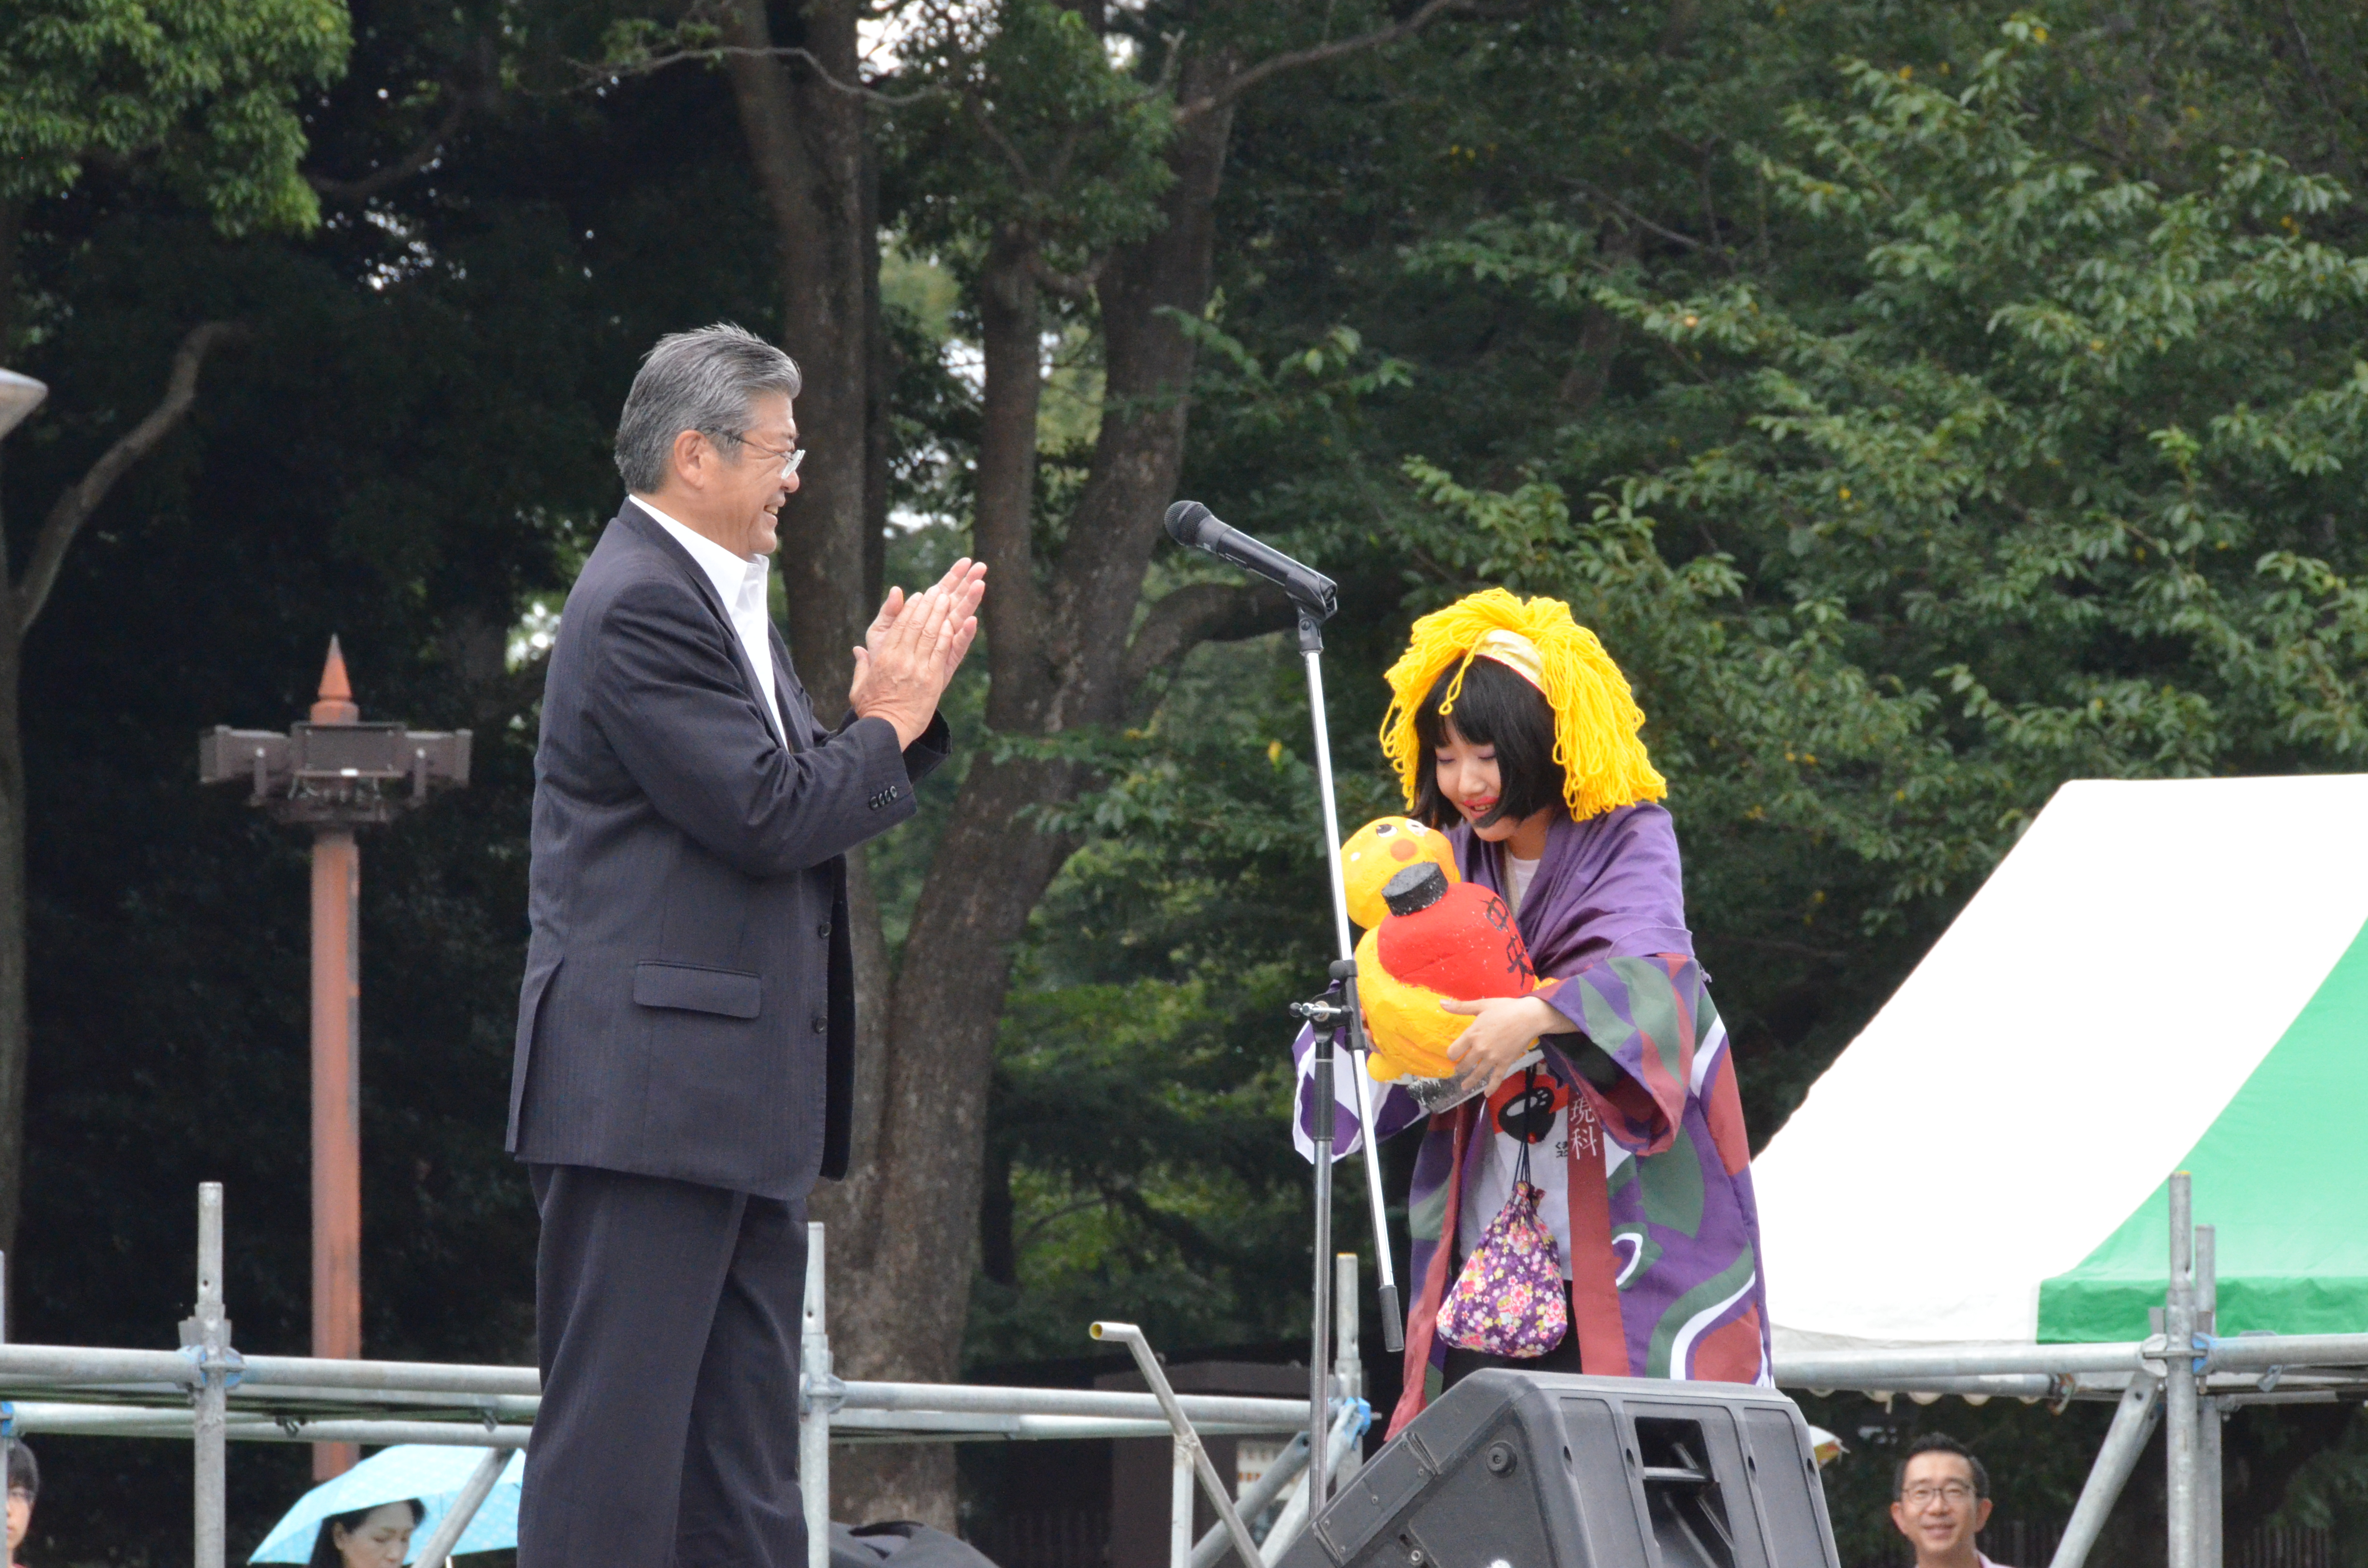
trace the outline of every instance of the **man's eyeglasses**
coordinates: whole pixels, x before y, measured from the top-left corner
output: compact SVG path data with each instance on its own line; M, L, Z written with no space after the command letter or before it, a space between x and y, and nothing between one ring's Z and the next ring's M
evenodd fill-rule
M1969 1483L1953 1481L1941 1484L1920 1483L1907 1487L1901 1494L1904 1501L1914 1506L1926 1506L1937 1500L1944 1500L1952 1504L1962 1504L1971 1501L1975 1494L1974 1489Z
M747 439L746 433L734 433L734 438L739 441L746 449L760 457L779 460L781 464L780 476L784 481L797 472L807 452L807 449L794 445L782 451L757 446Z

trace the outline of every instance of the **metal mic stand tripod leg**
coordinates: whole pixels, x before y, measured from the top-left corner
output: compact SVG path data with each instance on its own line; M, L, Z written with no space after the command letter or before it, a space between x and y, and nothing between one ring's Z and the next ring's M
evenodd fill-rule
M1350 1046L1349 1070L1355 1080L1375 1248L1384 1344L1393 1353L1402 1348L1402 1320L1387 1227L1374 1124L1372 1081L1366 1071L1361 1014L1357 1003L1356 971L1339 852L1340 836L1334 791L1321 660L1321 619L1304 606L1297 614L1298 642L1306 668L1326 864L1339 958L1330 970L1339 985ZM1326 1452L1330 1370L1332 1153L1335 1096L1335 1029L1319 1021L1313 1030L1315 1180L1314 1312L1310 1368L1312 1403L1307 1483L1311 1520L1327 1501L1329 1464Z

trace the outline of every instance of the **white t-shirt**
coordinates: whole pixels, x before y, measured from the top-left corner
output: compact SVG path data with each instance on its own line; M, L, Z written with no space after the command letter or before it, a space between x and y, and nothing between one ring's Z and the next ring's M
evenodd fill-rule
M1522 1147L1520 1136L1504 1129L1507 1120L1524 1132L1535 1132L1531 1118L1546 1117L1544 1133L1530 1142L1529 1181L1542 1191L1540 1216L1555 1240L1565 1278L1572 1277L1568 1182L1570 1120L1568 1091L1543 1071L1535 1073L1525 1107L1515 1107L1523 1095L1523 1074L1517 1074L1487 1098L1483 1142L1463 1199L1457 1242L1464 1252L1475 1247L1484 1230L1508 1201ZM1541 864L1541 859L1523 859L1506 852L1504 858L1508 908L1517 915ZM1600 1157L1600 1142L1591 1110L1581 1105L1583 1155Z
M1476 1248L1486 1227L1508 1202L1522 1145L1517 1132L1535 1132L1535 1118L1545 1119L1543 1136L1530 1142L1528 1180L1543 1192L1538 1213L1555 1241L1563 1277L1572 1274L1568 1187L1569 1092L1547 1073L1538 1070L1523 1101L1524 1074L1517 1073L1486 1100L1485 1122L1474 1133L1483 1139L1463 1194L1456 1244L1464 1255ZM1592 1129L1592 1114L1582 1108L1582 1119ZM1505 1131L1508 1122L1517 1131Z
M1508 910L1517 915L1541 864L1541 859L1523 859L1508 853L1504 856Z

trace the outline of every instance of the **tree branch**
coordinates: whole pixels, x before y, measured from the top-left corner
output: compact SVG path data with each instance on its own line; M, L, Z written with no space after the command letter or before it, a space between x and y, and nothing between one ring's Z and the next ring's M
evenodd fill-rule
M452 101L439 123L398 161L350 181L308 172L303 177L317 193L341 200L361 202L424 170L436 161L474 112L491 109L500 98L500 62L492 40L480 37L467 55L458 62L443 84Z
M1098 256L1083 268L1075 273L1060 271L1045 260L1040 251L1030 251L1029 261L1030 273L1040 286L1064 298L1076 301L1085 301L1090 297L1099 279L1104 258Z
M164 398L136 426L117 440L76 483L60 495L41 527L26 575L10 597L19 638L40 615L75 534L123 474L146 456L186 417L195 403L199 374L209 353L220 347L245 339L249 329L235 322L207 322L189 331L176 349Z
M1420 31L1445 14L1475 10L1479 0L1428 0L1405 19L1373 31L1280 54L1226 75L1206 96L1178 106L1178 119L1190 119L1228 104L1271 76L1297 69L1326 62L1388 44Z
M1235 584L1207 582L1184 585L1149 606L1124 655L1124 683L1131 692L1155 672L1173 665L1202 642L1239 640L1289 628L1292 612L1289 598L1280 588L1262 583Z
M1563 175L1561 181L1576 190L1583 198L1607 210L1615 216L1690 250L1708 249L1722 255L1725 247L1715 243L1707 245L1702 241L1657 223L1630 207L1577 177Z
M811 51L796 46L717 46L682 50L628 62L569 62L584 75L586 87L606 85L630 75L647 75L683 62L716 62L734 56L795 60L806 64L824 84L835 91L882 107L901 108L950 95L954 89L941 85L930 86L907 94L889 94L858 82L843 81L830 72Z
M356 179L344 180L308 172L302 176L315 192L337 199L360 202L425 169L439 156L446 144L461 131L474 104L474 94L460 93L439 124L399 160Z
M963 109L976 130L1001 153L1022 187L1034 187L1036 181L1022 152L1001 130L975 93L965 92L961 95Z

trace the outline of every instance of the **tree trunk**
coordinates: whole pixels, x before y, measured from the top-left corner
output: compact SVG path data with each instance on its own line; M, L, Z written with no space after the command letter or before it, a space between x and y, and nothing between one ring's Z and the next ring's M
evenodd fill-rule
M27 976L28 898L25 860L28 808L19 708L23 625L13 591L14 573L5 530L5 513L0 513L0 1253L13 1253L23 1206L24 1106L29 1051ZM0 202L0 369L7 366L13 352L14 286L22 208L14 202Z
M727 64L737 115L777 234L785 347L801 365L804 386L794 405L801 440L815 456L801 472L801 490L782 510L780 553L791 655L825 722L838 711L852 671L851 649L861 639L881 565L876 535L886 510L883 389L874 386L874 367L883 351L878 319L875 199L860 98L827 85L812 68L757 54L735 54ZM859 1027L854 1167L859 1176L870 1166L868 1131L877 1123L889 968L868 867L860 851L848 858ZM802 43L842 83L857 80L857 0L810 0L803 12ZM774 47L765 0L739 0L731 16L732 42L749 51ZM826 1187L816 1194L815 1217L828 1223L843 1217L843 1191Z
M822 713L837 712L853 669L851 653L869 621L883 567L887 446L884 334L879 318L876 197L862 98L831 85L811 66L743 53L727 62L736 110L777 232L785 346L805 374L795 411L802 442L815 455L801 472L802 490L783 510L780 555L792 655ZM850 921L856 969L858 1035L849 1178L817 1187L809 1212L825 1225L837 1356L842 1375L869 1375L870 1324L846 1282L863 1278L874 1235L883 1164L881 1130L890 1090L890 967L866 857L849 856ZM841 1450L833 1463L834 1517L911 1517L952 1529L954 1475L950 1446L901 1446ZM858 0L806 0L797 40L839 84L859 82ZM731 40L745 50L774 47L765 0L736 0Z
M784 581L791 654L824 714L837 710L852 672L851 650L871 618L864 597L871 454L869 425L877 244L871 224L863 101L824 82L813 69L762 55L734 54L726 62L737 112L776 231L783 312L782 342L803 371L803 390L794 403L801 441L814 455L800 472L801 489L782 511L779 561ZM852 84L859 76L856 29L860 0L807 0L802 43L837 80ZM775 47L763 0L739 0L731 16L732 42L746 50Z
M1052 675L1042 657L1044 611L1032 545L1038 424L1042 385L1040 296L1031 267L1033 240L1008 230L996 238L979 292L984 369L973 545L991 570L982 624L992 676L987 715L990 727L1004 733L1036 733Z
M28 804L19 709L22 641L14 603L0 604L0 1249L14 1253L17 1229L23 1211L24 1112L29 1051L27 975L28 908L25 859ZM0 551L0 585L6 585L5 551Z
M1213 209L1231 119L1220 108L1187 122L1170 155L1179 178L1167 195L1166 232L1110 257L1099 294L1108 348L1105 413L1091 471L1055 572L1043 586L1030 542L1041 373L1035 284L1018 236L1000 236L982 302L986 369L976 540L991 568L986 646L991 665L990 723L1002 733L1044 736L1122 718L1124 649L1180 464L1194 347L1161 310L1199 313L1207 300L1212 262ZM848 1187L847 1244L833 1243L834 1319L861 1328L834 1338L843 1376L946 1381L958 1377L978 1243L987 1090L1014 944L1072 846L1026 824L1029 807L1074 798L1084 779L1074 764L974 757L926 884L895 980L874 1167ZM916 1454L893 1476L874 1471L876 1504L894 1499L917 1517L951 1517L951 1469Z

